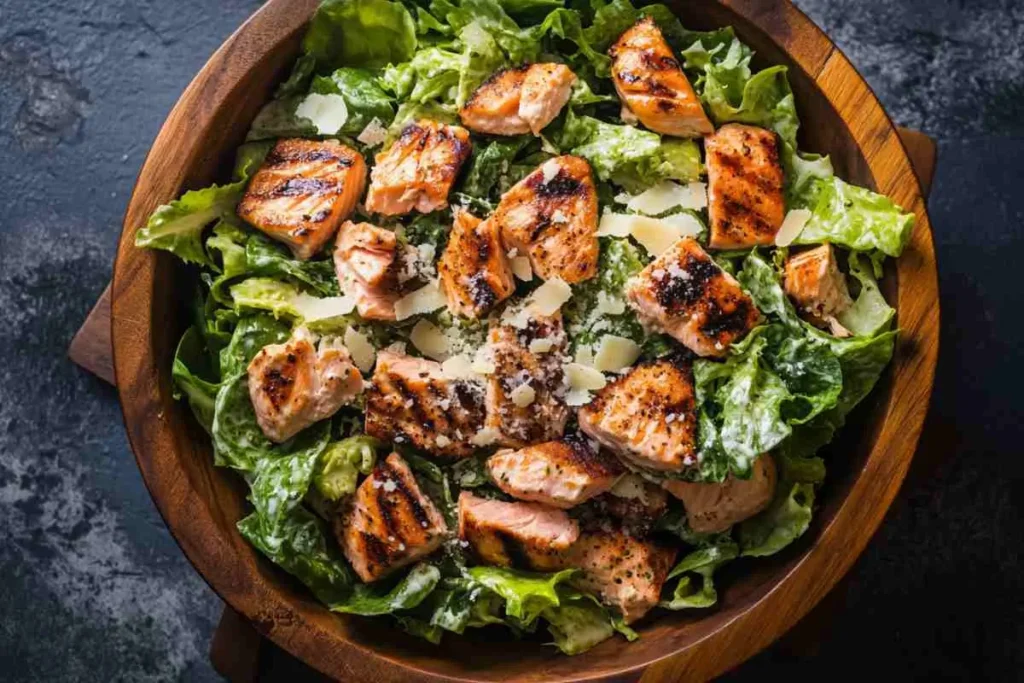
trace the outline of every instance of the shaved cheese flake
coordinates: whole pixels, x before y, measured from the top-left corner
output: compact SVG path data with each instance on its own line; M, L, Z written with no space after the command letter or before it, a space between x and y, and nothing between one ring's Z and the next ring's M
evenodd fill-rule
M348 315L355 309L355 300L347 296L320 298L311 296L305 293L298 293L291 301L292 306L305 321L310 322Z
M643 479L634 474L628 473L618 479L609 492L616 497L628 499L637 499L646 504L647 502L647 494Z
M509 395L512 403L518 407L523 408L527 407L534 402L536 395L535 390L528 384L522 384L514 389Z
M660 255L683 237L683 231L677 226L666 221L636 216L630 233L652 256L656 257Z
M775 244L779 247L786 247L792 244L802 231L811 217L811 211L804 209L794 209L787 213L781 226L775 237Z
M564 399L564 403L570 407L579 407L588 404L593 400L593 396L589 391L580 389L573 389L566 393Z
M296 116L310 121L320 135L336 135L348 120L348 110L345 100L341 95L309 93L297 107L295 111Z
M592 348L587 345L580 345L577 349L575 356L575 362L578 364L588 366L592 366L594 362L594 356Z
M440 448L444 448L451 444L451 440L443 434L438 434L435 439L436 446Z
M533 271L529 259L524 256L515 256L510 258L510 263L511 269L516 278L522 281L531 281L533 277Z
M374 147L383 143L387 136L387 129L377 117L374 117L366 126L356 139L359 142L368 147Z
M479 349L475 355L471 366L474 373L482 375L489 375L495 373L496 367L492 357L491 348L484 347Z
M571 362L564 365L565 375L571 389L580 389L590 391L595 391L603 388L606 384L606 380L603 374L593 367L583 365Z
M624 214L615 213L605 210L601 217L597 233L597 237L629 237L632 221L637 217Z
M528 348L531 353L538 354L550 352L552 348L554 348L555 344L553 340L548 338L539 338L531 341Z
M668 216L660 219L662 222L679 229L684 237L698 237L704 229L703 224L694 215L684 212Z
M598 370L604 372L617 372L634 364L639 357L641 349L637 344L630 339L614 335L604 335L600 340L594 360L594 367Z
M541 166L541 171L543 175L543 179L545 183L551 182L558 174L561 169L560 165L556 159L550 159Z
M438 360L442 360L446 358L448 351L448 341L445 335L432 323L425 319L417 322L410 334L410 340L417 349L426 356Z
M397 301L395 307L396 320L400 321L419 314L429 313L446 305L446 299L439 287L437 281L432 281L423 287L408 294Z
M530 297L528 307L530 311L543 316L552 316L571 298L572 292L571 287L563 280L557 277L548 280L534 291Z
M355 364L361 372L366 373L371 372L375 360L376 350L370 342L368 338L353 327L349 326L344 335L344 343L350 354Z
M497 429L492 427L485 427L476 433L471 439L471 444L479 447L483 447L491 445L497 442L502 436L501 432Z
M468 379L474 377L474 373L471 360L466 354L458 354L447 359L442 362L442 372L444 376L450 379Z

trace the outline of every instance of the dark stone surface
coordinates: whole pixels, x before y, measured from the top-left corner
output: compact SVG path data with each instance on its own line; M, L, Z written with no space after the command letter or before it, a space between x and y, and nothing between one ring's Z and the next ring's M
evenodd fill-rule
M216 680L205 655L220 603L183 557L153 507L126 444L114 391L66 361L66 345L109 277L121 216L137 170L164 117L191 77L226 36L259 4L256 0L62 0L0 0L0 187L4 187L0 229L0 346L7 358L0 368L0 678L7 680ZM865 75L897 122L924 130L940 141L940 163L930 206L939 256L943 312L942 357L925 451L942 455L938 467L920 467L852 575L841 616L828 624L817 651L799 655L777 647L734 672L737 679L776 677L850 679L880 673L887 678L1015 679L1024 669L1022 579L1024 468L1019 385L1024 377L1020 332L1024 159L1024 2L1007 0L800 0L798 4L826 29Z

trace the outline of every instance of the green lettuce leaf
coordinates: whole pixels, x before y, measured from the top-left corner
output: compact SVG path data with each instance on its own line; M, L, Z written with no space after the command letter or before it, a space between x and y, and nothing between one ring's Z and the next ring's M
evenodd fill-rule
M348 596L343 599L329 602L329 607L332 611L367 616L390 614L396 611L417 607L434 589L440 580L440 572L434 565L424 562L414 566L396 585L388 589L378 583L372 584L356 583Z
M355 491L359 473L370 474L376 461L376 450L382 444L371 436L359 435L329 444L322 456L314 476L313 483L321 495L328 500L336 501Z
M202 334L194 327L189 327L183 335L177 347L172 366L172 377L176 386L175 398L187 397L191 410L202 427L209 433L212 428L216 398L220 382L213 382L202 378L201 374L212 376Z
M359 135L372 120L376 119L385 127L391 123L395 112L392 99L379 85L373 72L363 69L342 67L329 75L315 78L310 87L310 92L324 95L335 94L344 98L349 116L337 134Z
M878 286L869 259L863 259L857 254L851 254L849 260L849 273L859 282L860 290L850 307L837 316L841 324L857 336L874 336L890 328L896 311L888 305Z
M703 608L713 606L717 601L717 592L714 586L713 575L716 569L739 555L739 547L726 534L719 537L712 543L699 548L686 555L671 571L666 580L666 585L672 580L679 577L670 598L659 603L661 607L673 610L692 608Z
M576 570L571 569L549 574L543 574L485 566L476 566L468 569L468 574L472 578L504 599L506 615L515 619L521 624L528 625L534 622L546 608L557 607L560 603L557 587L576 574Z
M276 526L280 521L300 504L310 487L316 467L330 440L330 420L324 420L304 430L287 443L274 447L272 456L256 461L254 478L251 484L249 498L260 517L272 526Z
M265 345L282 343L290 337L291 327L287 323L265 314L258 314L239 319L229 342L220 352L219 363L221 377L229 378L244 372L252 359Z
M216 465L230 467L241 472L254 473L258 466L259 461L273 456L275 445L267 439L260 429L249 397L247 376L243 373L225 380L217 394L214 417L211 428L214 450L214 461Z
M169 251L185 261L204 266L213 266L203 246L202 234L205 227L224 215L232 215L244 192L246 182L242 181L222 186L214 185L205 189L188 191L179 198L157 208L149 218L145 226L136 233L135 246Z
M399 2L384 0L323 0L312 18L303 43L304 51L315 60L317 72L322 73L341 67L352 67L374 69L407 61L412 57L417 45L416 24L408 10Z
M499 192L508 189L508 182L501 179L506 178L515 157L532 142L532 137L524 135L515 137L498 139L488 143L486 147L474 149L467 173L462 184L462 192L475 197L488 198L494 189L498 188Z
M562 589L559 605L546 608L541 615L548 622L547 629L554 639L554 644L563 654L574 655L587 651L612 636L617 630L631 641L640 636L620 620L613 618L601 604L590 596Z

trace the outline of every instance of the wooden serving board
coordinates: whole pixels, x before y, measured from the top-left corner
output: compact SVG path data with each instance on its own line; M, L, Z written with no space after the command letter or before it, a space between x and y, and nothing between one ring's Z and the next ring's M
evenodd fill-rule
M244 683L291 680L301 673L303 680L329 680L321 674L303 664L262 637L245 618L226 605L211 642L210 658L215 670L232 683ZM68 355L73 362L108 383L115 384L115 377L111 341L111 316L110 287L109 283L70 343ZM843 603L847 583L845 579L775 646L797 656L815 651L828 622ZM912 163L925 197L930 193L937 160L937 145L934 139L921 132L899 127L900 138Z

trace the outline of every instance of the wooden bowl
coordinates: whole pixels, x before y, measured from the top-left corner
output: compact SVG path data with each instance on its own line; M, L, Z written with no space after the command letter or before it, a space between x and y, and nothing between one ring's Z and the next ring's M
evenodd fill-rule
M232 472L213 468L209 441L183 404L173 401L170 365L176 343L187 322L185 310L192 289L184 268L166 254L134 248L134 234L158 204L228 176L234 152L256 112L296 57L304 27L318 0L271 0L222 45L184 93L160 132L143 167L128 207L116 262L112 299L112 329L116 377L129 438L143 477L167 525L196 569L233 608L253 621L260 632L317 669L345 681L524 681L633 680L648 666L644 680L704 679L728 670L775 640L815 605L850 567L882 520L905 475L916 446L929 400L938 350L939 304L932 236L919 184L893 125L862 78L824 34L786 0L668 0L687 26L704 29L730 24L758 53L759 65L787 63L802 122L802 149L830 154L840 176L886 194L918 216L910 246L883 282L902 331L893 363L870 398L856 412L829 453L829 475L811 531L786 551L766 560L734 562L722 572L719 604L714 610L665 613L645 621L637 643L615 638L578 657L559 656L554 649L487 630L462 637L447 635L439 648L407 635L386 621L344 617L328 612L295 581L262 557L241 538L234 525L246 512L243 484Z

